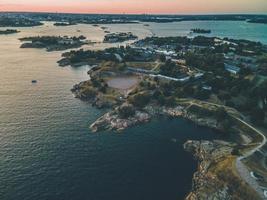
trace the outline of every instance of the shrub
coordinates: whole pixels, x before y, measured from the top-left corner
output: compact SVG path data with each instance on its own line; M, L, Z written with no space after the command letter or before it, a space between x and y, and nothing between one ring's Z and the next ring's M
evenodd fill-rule
M86 88L82 88L81 91L82 95L86 98L91 99L89 98L94 98L97 94L96 90L90 87L84 87Z
M124 104L118 108L118 113L121 118L128 118L134 115L135 114L135 110L133 106L129 104Z
M130 103L131 103L135 106L139 107L143 107L147 105L149 103L150 99L150 95L148 93L142 92L144 93L138 93L134 95L129 98Z

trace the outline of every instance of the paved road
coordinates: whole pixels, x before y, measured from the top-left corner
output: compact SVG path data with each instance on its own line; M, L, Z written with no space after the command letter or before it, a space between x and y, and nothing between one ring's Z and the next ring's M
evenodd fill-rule
M264 195L264 191L259 184L255 179L251 177L250 173L246 166L243 164L242 160L252 155L257 151L261 149L266 143L267 140L266 139L265 135L260 131L255 128L246 122L238 118L233 116L236 119L242 123L249 127L257 133L263 137L263 139L261 143L255 148L250 151L246 152L246 154L242 156L237 158L236 163L236 168L241 178L253 188L259 195L262 199L267 199Z

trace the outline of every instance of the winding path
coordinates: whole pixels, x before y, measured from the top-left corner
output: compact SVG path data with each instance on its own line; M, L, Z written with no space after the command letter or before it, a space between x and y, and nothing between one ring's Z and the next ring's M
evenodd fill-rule
M261 149L267 142L266 136L260 131L248 123L236 116L235 115L237 111L236 110L226 106L220 105L213 103L208 102L204 102L202 103L220 107L224 107L232 117L240 122L254 131L262 137L262 140L257 147L245 153L245 155L241 156L236 159L236 167L237 171L242 179L252 188L256 191L261 198L262 199L267 199L267 198L264 194L265 192L267 193L259 184L255 179L251 177L250 172L243 162L241 161L244 159L248 158L248 157L253 155L253 154ZM193 104L199 104L191 101L189 106L191 106ZM238 112L239 113L242 118L243 116L242 114Z
M251 177L250 173L246 166L243 164L242 160L252 155L257 151L261 149L266 143L267 140L265 135L260 131L255 128L246 122L238 118L233 116L234 118L250 128L257 133L262 136L263 139L261 143L255 148L250 151L246 152L245 155L241 156L236 159L236 168L241 178L255 190L262 199L267 199L264 194L264 191L259 184L255 179Z

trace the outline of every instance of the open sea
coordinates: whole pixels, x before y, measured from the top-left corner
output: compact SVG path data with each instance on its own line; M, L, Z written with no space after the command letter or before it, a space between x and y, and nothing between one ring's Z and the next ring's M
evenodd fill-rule
M83 67L75 69L68 67L60 68L55 61L59 60L62 52L47 52L35 49L20 49L19 37L42 35L85 35L91 40L101 42L92 46L86 46L85 49L101 49L109 46L101 43L104 36L103 30L89 25L79 25L67 27L55 27L46 22L44 26L31 28L19 28L20 34L0 36L0 200L138 200L148 199L159 200L167 200L183 199L190 190L192 185L192 177L197 168L197 163L190 154L184 151L182 145L187 139L216 139L221 135L210 129L197 126L183 119L170 120L166 119L158 119L144 125L131 128L121 133L105 132L94 134L90 132L89 125L102 115L104 111L93 108L87 103L74 98L70 91L73 85L88 78L87 73L87 68ZM251 24L244 22L203 22L185 22L162 24L150 23L150 27L146 27L141 24L121 25L107 25L110 31L131 31L141 38L153 35L165 36L188 35L191 28L202 28L211 29L214 36L229 37L255 40L267 44L267 25ZM34 79L38 80L37 84L30 83Z

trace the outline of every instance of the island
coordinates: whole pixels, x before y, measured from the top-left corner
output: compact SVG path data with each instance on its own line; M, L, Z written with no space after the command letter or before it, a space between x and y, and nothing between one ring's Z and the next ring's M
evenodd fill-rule
M8 15L10 16L0 16L0 27L30 27L43 25L44 24L39 21L34 19L30 19L27 17L22 17L12 16Z
M53 26L69 26L76 25L76 23L68 22L57 22L53 24L55 25Z
M76 37L72 37L64 36L65 37L57 36L38 36L34 37L30 37L20 38L20 41L24 42L21 46L20 48L43 48L47 50L48 51L60 51L74 48L78 48L86 44L88 44L85 37L83 36Z
M256 23L263 24L267 24L267 18L253 18L255 19L250 19L246 22L251 23Z
M202 29L196 28L195 29L191 29L192 32L195 33L206 34L210 34L211 32L211 30Z
M116 43L123 42L131 40L135 40L139 38L138 37L134 35L130 32L126 33L113 33L105 35L104 40L105 43Z
M155 118L165 117L170 118L184 118L200 126L205 126L216 130L226 139L215 141L187 141L184 145L185 150L191 152L199 162L198 171L194 174L192 190L186 199L194 200L211 198L216 199L260 199L264 197L263 187L267 187L267 180L261 177L267 177L267 170L263 164L265 159L257 150L265 152L266 144L266 139L260 128L266 126L267 82L263 72L266 67L267 49L263 44L246 40L238 40L225 38L197 36L193 38L183 37L149 37L135 42L129 46L95 51L84 50L72 51L62 54L63 58L58 64L65 66L69 65L74 66L88 65L92 68L88 71L89 79L73 86L71 90L75 97L88 102L100 109L104 108L109 109L106 113L89 126L93 132L100 132L107 129L119 132L136 125L148 122ZM253 173L255 177L260 177L255 179L249 174ZM254 165L256 159L258 164Z
M8 29L4 30L0 30L0 35L6 35L13 34L21 32L20 31L13 29Z

